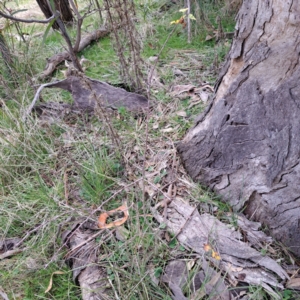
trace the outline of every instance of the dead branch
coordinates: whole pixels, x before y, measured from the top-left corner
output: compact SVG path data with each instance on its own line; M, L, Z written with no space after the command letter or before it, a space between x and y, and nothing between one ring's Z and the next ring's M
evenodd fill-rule
M58 19L56 21L62 34L62 35L66 42L68 47L68 52L72 62L74 66L78 71L83 72L83 70L81 66L77 56L76 57L76 52L73 48L71 40L67 32L64 24L60 18L56 18Z
M43 72L39 75L39 79L44 79L52 74L58 65L66 60L71 60L70 54L66 51L56 54L47 60L47 64ZM81 40L79 45L78 52L82 51L82 50L93 42L103 37L107 36L110 32L111 31L105 28L100 28L91 33L86 34L88 35L83 36Z
M58 18L60 14L56 11L50 18L44 20L30 19L22 19L14 17L10 15L3 13L0 9L0 16L4 17L5 18L14 21L26 23L39 23L46 24L50 22L52 20Z

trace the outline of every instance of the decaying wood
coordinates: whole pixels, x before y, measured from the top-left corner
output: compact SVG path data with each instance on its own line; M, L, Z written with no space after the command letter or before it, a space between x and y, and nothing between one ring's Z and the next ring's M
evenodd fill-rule
M47 60L47 64L44 71L39 75L39 79L44 79L52 74L58 65L66 60L71 60L69 53L67 51L56 54ZM79 45L78 51L80 52L94 41L106 36L110 33L110 30L109 30L105 28L100 28L102 29L95 30L95 31L84 36L82 38Z
M104 82L89 78L76 72L77 76L72 75L65 79L60 81L45 84L40 86L30 106L25 113L24 119L30 114L35 105L38 100L43 88L60 88L68 91L71 93L74 100L74 105L71 107L67 105L63 105L63 109L66 108L88 112L93 112L97 104L107 108L116 109L123 107L132 112L142 112L148 110L148 101L146 97L135 93L128 92L124 89L112 86Z
M300 139L299 135L300 127L299 117L300 113L300 66L299 62L300 42L300 0L285 1L281 0L269 1L248 0L244 2L237 17L235 37L225 65L216 84L216 96L210 106L196 121L196 125L192 128L178 147L184 166L193 179L207 186L218 193L238 211L243 209L248 216L267 225L272 235L287 246L300 257L300 235L299 226L300 204Z
M217 273L214 269L210 267L205 258L199 260L198 264L201 264L201 270L197 272L191 277L188 273L187 263L183 260L173 260L168 263L164 271L164 275L162 277L162 281L168 284L171 291L172 291L174 300L188 300L188 298L184 296L183 290L190 290L187 294L191 295L190 299L202 299L205 295L209 296L209 299L216 300L228 300L232 299L229 291L221 275L221 272Z
M254 285L261 285L269 291L272 292L271 286L278 288L283 288L282 282L289 278L287 274L279 264L268 256L264 256L258 251L252 247L250 243L243 242L243 238L240 232L219 221L216 217L206 214L199 215L199 212L189 205L176 199L169 204L166 223L164 220L164 216L153 209L154 217L161 223L166 224L168 229L175 235L180 243L211 262L217 268L218 268L226 274L231 282L236 283L241 281ZM251 224L249 220L247 224L244 228L248 236L257 235L257 223ZM207 255L204 245L209 244L220 256L222 260L217 260ZM264 235L262 234L260 240L253 239L252 241L258 250L260 248L260 244ZM268 242L270 240L266 235L264 242Z
M69 232L64 235L64 241L68 246L70 251L67 255L67 263L72 267L73 273L73 280L79 284L82 292L82 300L114 299L110 294L109 283L105 268L98 265L98 247L96 244L95 239L91 239L87 242L86 242L93 234L90 230L85 231L80 229L76 229L74 231Z

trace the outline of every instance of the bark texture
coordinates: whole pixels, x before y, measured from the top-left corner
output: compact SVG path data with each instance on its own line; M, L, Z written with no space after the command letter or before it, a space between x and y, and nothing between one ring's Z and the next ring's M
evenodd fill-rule
M88 112L93 112L97 105L100 105L105 108L117 109L123 107L132 112L140 112L147 111L149 107L148 100L146 97L136 93L128 92L124 89L114 87L106 83L83 76L79 77L79 76L70 75L67 79L50 84L46 84L48 88L60 88L68 91L71 93L74 100L74 104L75 108Z
M2 33L0 31L0 52L4 62L9 70L13 62L11 54L4 37Z
M55 8L57 10L60 12L61 16L60 16L63 22L71 22L73 21L73 17L71 9L68 0L54 0ZM47 0L36 0L40 8L44 14L46 18L50 18L53 14L52 11L49 6ZM59 25L55 21L52 26L53 29L58 30L59 30Z
M183 163L193 179L202 183L217 192L237 210L244 209L249 216L267 225L274 237L286 245L296 254L300 256L300 117L300 68L299 64L300 42L300 0L271 0L267 1L245 0L238 14L234 41L216 86L216 96L205 112L197 119L195 124L178 147Z
M95 241L95 235L93 230L86 230L84 224L81 228L77 228L80 224L76 224L71 231L65 232L63 235L64 244L69 248L69 250L65 257L66 262L72 269L74 282L79 284L82 292L82 300L97 300L101 299L110 300L114 299L111 295L111 291L109 282L107 278L107 273L105 267L100 266L98 259L99 253L99 245Z

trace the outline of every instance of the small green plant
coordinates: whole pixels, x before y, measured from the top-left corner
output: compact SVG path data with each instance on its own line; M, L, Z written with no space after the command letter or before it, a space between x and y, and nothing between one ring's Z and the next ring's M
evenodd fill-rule
M296 299L293 291L291 290L286 289L286 291L285 289L282 293L282 298L283 296L282 300L291 300Z

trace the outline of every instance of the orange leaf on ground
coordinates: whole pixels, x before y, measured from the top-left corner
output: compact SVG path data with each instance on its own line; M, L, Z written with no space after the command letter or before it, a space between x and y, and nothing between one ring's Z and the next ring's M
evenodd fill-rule
M122 206L121 206L116 209L100 214L99 218L98 219L98 227L101 229L107 229L119 226L125 223L127 220L129 216L127 204L125 201ZM106 221L108 217L113 216L119 212L123 212L124 216L123 218L115 220L108 224L106 224Z

